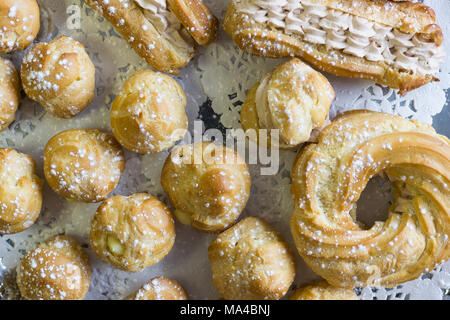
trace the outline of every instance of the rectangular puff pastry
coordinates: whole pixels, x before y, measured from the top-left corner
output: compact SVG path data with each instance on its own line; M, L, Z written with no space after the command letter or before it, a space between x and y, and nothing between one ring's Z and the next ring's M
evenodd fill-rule
M157 70L173 74L178 74L179 70L187 65L195 54L195 42L202 45L206 45L214 41L217 35L218 22L207 6L200 0L84 0L87 5L96 10L115 27L115 28L128 42L138 54Z
M267 57L276 58L296 56L301 58L320 69L339 76L368 79L395 89L399 89L402 94L433 81L445 56L443 45L443 36L441 28L437 25L434 11L421 3L413 3L409 1L400 2L383 0L232 0L228 8L224 22L224 30L230 34L240 48L252 54Z

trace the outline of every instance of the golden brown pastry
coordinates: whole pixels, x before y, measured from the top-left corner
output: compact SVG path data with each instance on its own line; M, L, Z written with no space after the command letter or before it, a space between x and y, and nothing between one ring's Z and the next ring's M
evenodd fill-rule
M188 119L185 111L186 103L186 96L180 85L172 78L162 73L145 70L136 72L125 82L120 93L113 102L111 110L111 126L116 139L126 148L132 151L143 154L156 153L170 148L186 134L188 126Z
M90 238L92 248L99 258L110 263L115 267L130 272L138 272L159 262L171 251L175 240L175 229L172 214L166 205L151 195L145 194L136 194L129 197L115 196L108 199L99 207L92 222Z
M9 53L18 50L24 50L31 44L38 34L40 27L40 15L38 3L34 0L2 0L0 3L0 54Z
M21 73L21 77L24 90L27 96L41 104L47 111L60 118L72 118L84 110L92 101L94 97L95 83L95 69L94 65L87 54L83 45L75 40L65 36L61 36L49 43L39 43L32 48L25 57L22 63Z
M435 15L432 9L421 3L360 0L288 0L284 1L258 0L233 0L228 8L224 23L224 30L230 34L241 49L253 54L266 57L276 58L297 56L321 70L340 76L367 79L395 89L400 89L401 94L433 81L445 56L442 30L436 23Z
M40 213L42 204L42 188L43 182L36 174L36 166L35 162L31 156L20 153L12 149L8 149L0 148L0 234L9 234L21 232L31 227L37 219Z
M60 132L49 140L45 148L44 155L44 173L47 181L51 188L58 194L69 200L88 202L99 202L105 199L112 192L119 182L121 175L125 168L125 162L123 150L114 138L110 135L99 130L95 129L79 130L73 129Z
M260 218L248 217L219 235L211 244L208 251L214 285L223 298L227 300L272 300L281 299L288 291L295 277L295 259L290 249L279 234Z
M291 231L299 253L312 270L324 278L333 286L349 288L367 286L393 287L418 277L422 273L450 257L449 235L450 228L450 142L446 137L438 135L431 126L382 113L366 111L347 112L335 120L321 132L318 144L313 144L301 151L293 168L293 179L292 192L295 202L295 210L290 220ZM361 229L350 214L355 208L356 203L369 180L378 173L384 173L393 184L395 200L389 211L389 218L384 222L376 222L370 229Z
M163 188L168 195L175 210L175 215L181 223L190 225L199 230L207 232L221 232L235 222L245 207L250 195L251 181L249 170L244 160L233 150L207 142L181 146L174 149L167 159L162 171L161 181Z
M353 289L349 289L334 287L330 285L325 281L322 281L314 285L310 285L297 289L291 297L290 300L358 300L357 296Z
M241 122L244 130L258 130L263 129L268 130L268 139L267 143L260 141L266 147L272 145L285 149L294 148L311 139L312 133L320 129L327 118L330 107L335 95L333 88L324 76L297 59L293 59L288 62L284 63L268 74L250 90L241 112ZM270 132L273 128L279 130L279 141L270 141ZM248 135L253 138L260 135Z
M28 300L83 300L88 291L90 283L91 270L88 257L76 240L68 236L59 235L51 238L26 254L22 259L17 270L17 282L21 295Z
M111 0L107 1L95 0L85 0L86 4L95 9L108 20L142 58L156 70L174 74L178 74L179 70L187 65L194 56L195 52L194 40L201 45L209 45L217 36L218 22L209 9L201 0Z
M157 277L152 279L141 288L137 291L126 298L126 300L187 300L188 296L182 286L177 281L173 280L163 277Z
M18 108L20 100L20 84L18 75L16 69L10 60L5 59L0 57L0 132L6 130L10 124L14 121L16 112Z

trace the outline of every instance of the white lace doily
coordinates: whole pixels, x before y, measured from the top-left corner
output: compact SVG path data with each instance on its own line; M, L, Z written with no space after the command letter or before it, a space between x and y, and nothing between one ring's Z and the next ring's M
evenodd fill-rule
M96 257L89 248L89 232L91 219L98 205L79 203L69 203L55 194L46 185L44 195L44 204L41 216L32 228L17 235L0 236L0 298L17 298L14 286L14 270L22 255L40 242L55 234L64 233L74 236L83 244L90 256L93 273L88 299L120 299L135 290L152 277L162 275L181 281L191 299L215 299L219 297L212 284L207 252L207 247L215 235L204 234L177 223L177 239L173 250L162 262L136 275L116 270ZM91 106L75 119L67 120L58 119L48 114L38 105L26 99L22 103L15 122L4 132L0 133L0 146L14 148L33 156L38 164L41 177L43 149L48 139L58 132L71 128L99 128L110 132L109 111L111 103L122 84L134 71L149 68L103 18L96 14L80 0L39 0L42 13L42 26L38 41L48 41L61 34L71 36L84 44L96 67L97 86L95 99ZM200 48L198 57L176 78L182 83L188 97L188 113L191 124L196 119L203 120L205 128L240 128L239 113L247 92L261 76L278 65L281 61L253 57L240 51L228 36L221 32L218 41L206 48ZM441 81L430 84L402 97L392 90L381 87L370 82L327 76L336 90L337 98L332 107L331 117L346 110L363 108L392 113L431 124L434 116L440 114L447 102L446 96L450 86L450 54L439 76ZM282 150L279 173L274 176L261 176L257 165L250 165L253 183L252 195L243 216L258 216L264 218L283 234L290 245L294 248L288 225L293 206L290 190L290 178L295 152ZM445 262L442 266L418 279L394 289L376 289L366 288L357 290L363 299L449 299L450 279L450 262ZM160 174L167 152L149 156L142 156L126 151L127 167L115 194L129 195L138 192L148 192L168 202L160 184ZM445 35L450 35L450 1L430 0L424 2L434 8ZM298 269L295 285L301 286L318 278L302 261L297 254ZM218 17L223 17L228 0L206 0ZM21 63L23 52L11 56L17 66ZM445 36L445 46L450 49L450 38ZM76 20L79 12L81 21Z

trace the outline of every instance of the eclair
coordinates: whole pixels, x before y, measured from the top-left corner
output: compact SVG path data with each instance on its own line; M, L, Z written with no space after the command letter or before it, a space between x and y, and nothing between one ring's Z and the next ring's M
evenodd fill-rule
M399 89L402 94L424 85L434 80L444 59L443 34L441 28L437 25L434 11L422 3L360 0L281 0L277 1L261 0L233 0L228 8L224 23L224 30L231 35L240 48L254 55L273 58L291 57L295 56L300 58L321 70L344 77L368 79L395 89Z
M128 42L139 55L147 61L156 70L177 75L179 70L187 65L195 54L195 43L202 45L208 45L217 37L218 22L207 6L200 0L111 0L107 1L97 0L85 0L86 4L101 13L105 19L111 22L116 29Z

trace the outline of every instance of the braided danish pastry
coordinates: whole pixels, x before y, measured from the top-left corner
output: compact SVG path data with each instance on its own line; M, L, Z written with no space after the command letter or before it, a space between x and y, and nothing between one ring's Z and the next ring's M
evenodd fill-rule
M230 34L241 49L255 55L273 58L289 57L296 56L322 70L339 76L368 79L395 89L399 89L403 93L417 88L434 80L445 55L442 30L436 23L436 17L432 9L421 3L361 0L283 0L279 1L261 0L233 0L229 7L223 24L226 32Z
M295 210L290 220L291 231L298 251L309 266L332 285L350 288L369 285L391 287L416 278L450 256L449 236L450 232L450 144L448 139L435 133L433 127L387 114L367 111L353 111L340 116L321 132L318 144L309 145L298 157L294 165L292 192L295 202ZM370 178L381 172L385 173L393 184L395 201L389 211L387 222L377 222L367 230L361 229L350 214Z

